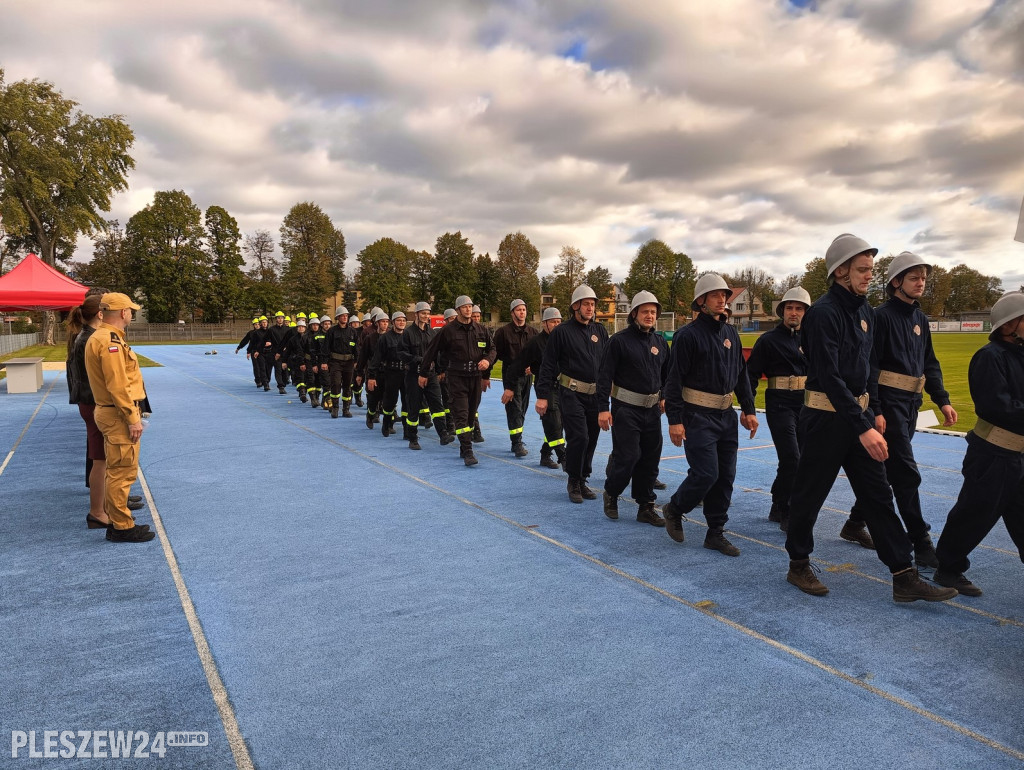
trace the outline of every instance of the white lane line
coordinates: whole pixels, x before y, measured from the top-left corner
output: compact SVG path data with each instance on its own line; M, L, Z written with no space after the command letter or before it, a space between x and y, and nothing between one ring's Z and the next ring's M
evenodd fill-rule
M60 379L55 377L48 388L9 452L0 467L0 476L4 472L15 452L51 391Z
M140 469L139 478L167 562L206 677L223 725L238 770L254 770L254 765L240 728L226 689L221 678L168 537L145 476Z

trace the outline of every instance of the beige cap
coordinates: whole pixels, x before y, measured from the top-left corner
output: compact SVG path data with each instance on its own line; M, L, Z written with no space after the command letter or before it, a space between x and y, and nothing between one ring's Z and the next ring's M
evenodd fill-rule
M101 310L121 310L126 309L139 310L142 308L133 302L126 294L120 293L107 293L102 296L100 307Z

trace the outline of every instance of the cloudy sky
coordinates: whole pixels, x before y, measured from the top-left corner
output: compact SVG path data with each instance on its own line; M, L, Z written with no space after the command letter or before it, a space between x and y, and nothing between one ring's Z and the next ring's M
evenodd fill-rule
M92 115L122 113L136 133L136 168L111 214L124 222L159 190L184 189L201 208L220 204L236 217L244 233L264 227L276 235L283 216L294 203L311 199L325 209L348 239L350 272L361 247L384 235L432 252L438 234L459 229L480 253L493 252L504 235L521 229L541 251L541 274L550 272L562 246L570 243L621 280L640 243L654 236L691 255L700 270L760 265L779 277L798 272L840 232L855 232L889 254L910 249L948 267L963 261L1015 288L1024 281L1024 244L1012 241L1024 191L1024 0L642 0L422 0L146 0L5 0L0 6L5 79L39 78L51 81Z

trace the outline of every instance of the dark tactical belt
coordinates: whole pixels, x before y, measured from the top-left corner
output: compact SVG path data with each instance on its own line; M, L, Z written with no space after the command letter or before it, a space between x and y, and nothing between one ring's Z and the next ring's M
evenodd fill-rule
M999 427L979 418L973 430L976 435L988 442L998 447L1016 452L1024 453L1024 435L1017 434Z
M331 360L345 362L354 360L355 356L351 354L342 354L331 352L330 355Z
M682 397L684 402L695 405L713 409L724 410L731 409L733 405L733 393L723 394L714 394L701 391L686 387L682 387Z
M797 391L804 390L807 377L792 375L790 376L780 376L768 377L768 389L774 389L790 391Z
M825 393L817 391L805 390L804 397L804 405L814 409L823 411L836 412L836 410ZM862 413L867 409L869 401L869 395L865 393L855 399L859 405Z
M926 378L922 375L921 377L914 377L885 370L881 370L878 379L878 384L908 392L915 393L923 393Z
M582 394L595 394L597 389L596 383L589 383L580 381L563 374L559 374L557 379L560 384L568 390Z
M657 405L660 400L660 393L648 394L642 394L634 392L613 384L611 390L611 397L615 399L631 405L643 408L649 408Z

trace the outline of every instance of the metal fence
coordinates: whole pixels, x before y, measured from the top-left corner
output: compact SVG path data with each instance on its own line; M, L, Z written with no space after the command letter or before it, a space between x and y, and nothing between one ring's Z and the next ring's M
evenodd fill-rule
M214 340L232 340L237 342L252 328L251 323L244 321L219 324L188 323L182 324L160 323L133 323L128 327L127 336L130 343L155 342L208 342ZM66 328L59 326L55 334L55 342L66 341Z
M29 334L14 334L0 335L0 355L5 355L16 351L26 347L39 344L42 338L41 333L33 333Z

